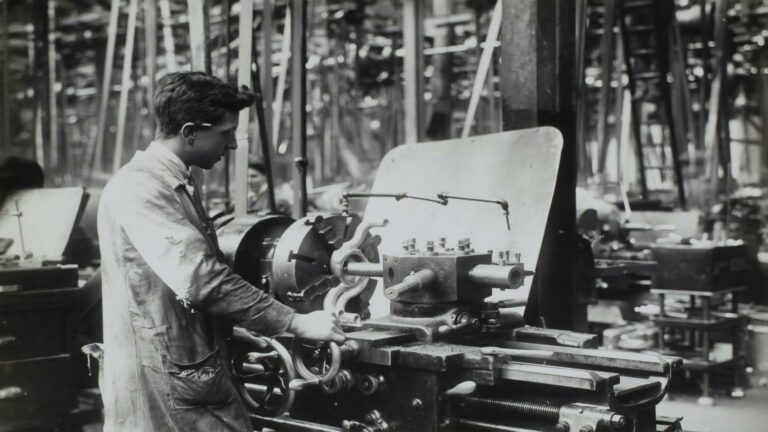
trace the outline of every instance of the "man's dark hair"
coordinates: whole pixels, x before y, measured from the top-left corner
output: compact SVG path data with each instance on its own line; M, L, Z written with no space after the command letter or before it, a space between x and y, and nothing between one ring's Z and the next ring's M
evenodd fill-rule
M262 175L266 175L266 168L263 162L259 160L251 155L249 157L248 169L253 169L257 171Z
M187 122L215 124L222 120L226 112L238 112L254 103L254 95L244 86L239 89L234 85L226 83L211 75L201 72L173 72L160 79L157 85L153 99L155 119L160 133L163 137L171 137L179 133L182 126Z

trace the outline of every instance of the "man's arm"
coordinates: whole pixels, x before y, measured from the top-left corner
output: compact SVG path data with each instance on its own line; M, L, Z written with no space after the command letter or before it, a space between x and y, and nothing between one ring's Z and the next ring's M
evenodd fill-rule
M215 315L227 316L249 330L271 336L290 329L294 316L294 310L278 302L234 273L227 264L220 262L204 237L188 219L180 200L187 198L177 194L185 192L167 189L162 190L153 184L134 184L111 196L110 206L125 234L141 256L164 283L184 302L194 307Z

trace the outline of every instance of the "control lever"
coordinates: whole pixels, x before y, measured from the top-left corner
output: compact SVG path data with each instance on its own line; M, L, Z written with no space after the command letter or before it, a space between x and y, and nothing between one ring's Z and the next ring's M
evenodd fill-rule
M468 395L472 393L476 390L477 384L473 381L464 381L447 390L443 392L443 396L449 397L456 396L464 396Z

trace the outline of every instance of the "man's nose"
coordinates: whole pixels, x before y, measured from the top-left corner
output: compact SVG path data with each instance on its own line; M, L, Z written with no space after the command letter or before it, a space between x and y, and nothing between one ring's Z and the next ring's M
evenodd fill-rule
M237 140L233 138L234 139L229 140L227 144L226 149L231 150L236 150L238 146L237 141Z

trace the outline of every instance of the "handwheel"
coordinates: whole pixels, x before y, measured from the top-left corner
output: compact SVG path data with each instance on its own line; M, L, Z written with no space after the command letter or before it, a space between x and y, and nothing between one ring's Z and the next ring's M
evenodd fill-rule
M289 388L289 383L298 377L290 355L283 345L272 339L260 338L265 344L264 349L253 345L246 347L239 347L233 358L236 386L245 404L257 414L265 416L276 416L286 412L294 402L295 391Z
M302 383L311 384L321 384L329 381L337 375L340 369L341 363L341 351L339 345L334 342L312 342L295 339L292 345L293 361L297 372L305 381Z

